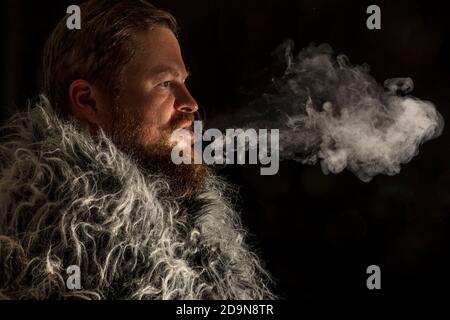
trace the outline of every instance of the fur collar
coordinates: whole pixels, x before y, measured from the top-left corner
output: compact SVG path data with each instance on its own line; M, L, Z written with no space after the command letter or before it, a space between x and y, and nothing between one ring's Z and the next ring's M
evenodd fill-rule
M181 200L171 198L169 185L163 176L145 175L127 155L119 151L109 139L103 135L95 139L68 121L64 121L55 115L47 99L42 95L40 102L27 112L15 115L0 131L0 298L25 299L73 298L90 299L271 299L275 297L268 288L271 280L258 258L245 243L246 233L236 212L230 205L226 184L211 174L208 180L208 189L188 205ZM81 290L70 290L66 288L67 268L71 265L79 266L81 273Z

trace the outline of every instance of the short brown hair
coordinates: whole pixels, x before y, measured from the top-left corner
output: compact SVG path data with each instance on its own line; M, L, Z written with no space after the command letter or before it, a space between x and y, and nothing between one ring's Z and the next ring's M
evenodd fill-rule
M48 39L44 50L43 61L43 89L54 108L60 115L65 116L69 115L68 101L69 103L68 90L71 82L77 79L83 79L93 83L97 83L109 94L115 97L120 93L121 75L124 66L133 58L135 47L132 37L137 32L156 26L164 26L177 33L177 24L175 18L168 12L158 9L143 0L126 0L122 1L104 0L90 0L80 5L81 13L81 30L69 30L66 26L67 14L58 24Z

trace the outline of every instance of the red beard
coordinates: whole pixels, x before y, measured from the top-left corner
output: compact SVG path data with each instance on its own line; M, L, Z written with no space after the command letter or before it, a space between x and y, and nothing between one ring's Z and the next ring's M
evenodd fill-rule
M163 174L170 182L173 196L190 198L204 189L205 183L208 176L208 169L206 165L202 164L174 164L171 158L172 145L169 142L170 137L175 130L180 128L188 123L194 121L194 115L191 113L177 113L170 121L166 129L161 132L161 138L157 141L145 144L141 142L144 135L144 128L140 122L139 117L134 116L129 113L117 110L126 110L126 108L115 108L114 116L112 121L113 125L109 135L118 148L132 157L146 174ZM192 158L194 155L193 146L191 152Z

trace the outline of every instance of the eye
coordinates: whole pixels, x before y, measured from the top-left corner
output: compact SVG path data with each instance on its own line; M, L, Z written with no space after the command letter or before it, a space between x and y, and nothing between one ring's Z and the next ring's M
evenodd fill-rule
M166 81L164 82L163 82L159 84L158 85L158 86L163 88L167 88L171 86L171 81Z

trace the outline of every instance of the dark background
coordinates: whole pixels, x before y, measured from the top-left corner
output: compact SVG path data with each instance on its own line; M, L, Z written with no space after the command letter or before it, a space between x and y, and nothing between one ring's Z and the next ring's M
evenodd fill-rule
M349 301L380 298L392 301L450 296L450 222L449 218L450 196L449 134L447 127L441 137L423 145L418 156L405 166L399 175L391 177L379 176L369 183L362 182L349 172L324 176L319 165L307 166L291 161L282 162L276 176L261 176L257 165L231 165L219 171L240 188L240 205L245 224L253 235L251 239L277 283L276 292L290 301L332 299ZM402 76L412 77L415 84L414 96L434 102L446 121L450 118L450 23L444 5L433 1L366 1L282 0L213 0L207 1L159 0L152 3L173 13L177 18L181 27L180 39L186 63L193 74L189 84L191 92L209 117L221 113L235 112L260 93L271 72L272 58L270 54L285 38L294 38L297 50L311 43L329 43L337 53L346 53L354 64L366 62L371 66L371 74L380 82L387 78ZM79 1L15 1L2 1L2 57L0 117L3 122L11 110L24 107L28 98L36 97L39 91L40 63L44 42L59 19L63 18L67 6ZM371 263L381 267L381 291L371 291L366 288L366 269ZM366 7L371 4L380 5L382 30L366 29Z

